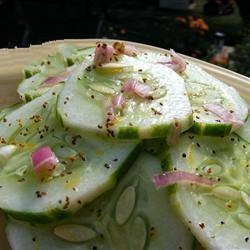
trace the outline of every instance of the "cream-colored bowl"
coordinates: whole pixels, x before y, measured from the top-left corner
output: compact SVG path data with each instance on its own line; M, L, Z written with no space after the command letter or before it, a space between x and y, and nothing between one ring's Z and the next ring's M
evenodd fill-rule
M16 87L22 77L21 71L27 63L44 57L55 52L58 44L65 43L72 43L77 45L82 48L86 47L95 46L96 41L101 41L113 43L115 41L104 39L105 40L97 39L82 39L80 40L63 40L44 43L43 45L36 45L29 48L3 49L0 50L0 107L7 106L18 101L18 96L16 92ZM243 98L245 98L250 104L250 78L214 65L186 56L184 56L190 61L197 64L209 73L217 78L234 87L239 91ZM0 250L10 250L4 231L5 220L4 216L0 211ZM163 49L143 44L128 42L135 45L143 51L150 51L167 52Z

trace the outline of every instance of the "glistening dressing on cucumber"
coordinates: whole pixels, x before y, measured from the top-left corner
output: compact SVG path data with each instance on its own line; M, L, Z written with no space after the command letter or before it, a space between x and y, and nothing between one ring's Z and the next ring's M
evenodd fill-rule
M144 249L153 250L192 249L193 241L193 236L179 220L173 212L170 206L167 194L165 190L157 191L154 187L150 177L161 169L160 162L154 157L144 153L139 158L120 182L115 189L83 208L74 217L53 224L45 225L36 224L32 225L28 223L15 220L10 217L7 227L7 233L10 244L13 250L46 250L50 248L54 250L61 249L82 250L86 249L121 250L140 250Z
M171 162L169 166L173 168L177 171L184 171L198 174L203 177L214 181L214 185L208 187L191 184L176 184L172 189L172 199L173 207L179 214L191 230L194 235L202 244L206 249L250 249L249 235L250 223L250 206L249 165L250 155L249 144L234 134L228 137L222 138L214 138L185 133L187 134L182 135L177 145L170 148Z
M77 211L85 204L91 201L101 194L114 186L117 180L121 175L130 165L136 157L139 147L139 141L115 141L111 139L100 138L95 136L73 134L60 127L59 123L56 119L56 114L55 107L57 99L57 95L61 88L59 85L57 91L54 89L39 97L6 116L4 120L0 121L0 134L1 144L0 151L9 152L7 157L1 162L0 181L0 206L6 213L10 214L14 217L26 220L45 222L65 217ZM31 159L31 154L45 146L49 146L57 157L59 162L49 176L43 176L35 172Z

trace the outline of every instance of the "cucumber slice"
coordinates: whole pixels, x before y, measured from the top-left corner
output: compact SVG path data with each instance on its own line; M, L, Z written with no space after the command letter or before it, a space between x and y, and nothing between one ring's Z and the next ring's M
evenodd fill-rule
M210 75L197 66L189 63L183 76L186 83L187 92L192 106L193 112L194 125L192 129L195 133L206 135L224 136L229 134L236 129L231 122L226 122L222 120L217 116L210 112L207 112L203 106L204 104L209 103L214 103L218 104L222 106L227 110L231 112L236 120L245 121L247 117L248 113L248 108L247 104L240 96L236 90L232 87L230 87Z
M8 114L15 110L23 105L22 103L17 103L15 104L14 104L10 106L4 108L0 110L0 120L1 120Z
M169 203L168 196L164 190L157 191L153 185L151 178L154 173L160 170L160 163L156 158L144 153L139 158L123 179L119 183L116 188L82 209L78 213L69 219L48 225L31 224L15 220L10 218L6 229L9 241L13 250L46 250L50 248L54 250L61 249L81 250L88 249L118 250L128 249L135 250L150 249L148 250L159 249L169 250L176 249L192 249L193 241L193 236L174 214ZM74 235L70 234L68 230L74 230Z
M57 86L57 91L54 89L28 103L5 117L6 121L0 121L0 138L3 145L15 144L19 147L10 158L6 162L1 163L0 176L0 207L15 218L32 221L38 221L42 223L61 218L72 214L78 210L86 203L91 201L104 192L113 187L117 180L130 165L136 157L140 146L139 141L121 141L110 139L109 140L95 136L73 134L61 128L56 119L55 107L57 99L57 94L61 90L61 86ZM58 158L60 162L50 178L45 178L36 174L33 169L30 158L31 153L37 149L45 145L49 145Z
M210 103L218 104L222 106L233 114L235 120L245 121L247 117L248 111L247 103L242 99L234 88L230 87L207 73L199 67L189 62L188 61L185 72L181 76L184 80L189 99L192 107L194 124L191 130L195 133L204 135L217 136L224 136L229 134L237 128L233 127L231 122L226 122L222 120L214 114L208 111L206 111L203 105ZM152 53L147 53L143 54L138 54L138 60L154 63L165 62L171 59L168 54Z
M123 56L117 64L123 66L124 71L121 72L121 66L117 66L119 70L114 69L114 62L111 67L106 66L102 68L101 73L99 68L94 69L90 67L90 63L86 60L82 64L67 81L58 101L58 112L64 125L78 132L85 131L125 139L165 137L171 133L173 127L177 122L182 131L187 130L192 124L192 115L191 108L186 93L183 80L173 71L161 65L154 65L141 62L133 57ZM109 93L119 93L125 80L130 78L139 80L146 79L148 83L156 92L161 89L165 92L152 100L132 96L127 97L125 108L116 114L116 117L112 124L107 124L107 110L105 106L111 103L111 100L114 95ZM106 87L104 92L100 91L102 85ZM108 73L103 72L108 69ZM98 89L97 85L100 85Z
M248 118L245 124L243 124L245 125L235 131L236 134L238 135L247 142L250 143L250 115L248 115Z
M55 84L51 84L43 85L43 82L50 77L55 77L62 76L62 78L57 84L61 84L65 82L64 78L66 79L67 72L71 71L75 67L71 65L80 63L86 58L93 52L93 48L79 49L75 46L71 44L63 44L58 47L58 52L53 55L47 56L44 60L40 61L33 62L24 69L23 71L25 78L19 85L17 90L20 96L23 101L27 102L43 94L53 87Z
M199 174L217 181L216 185L209 187L200 187L196 185L186 184L176 184L172 190L172 200L173 206L191 230L194 235L206 249L250 249L249 232L250 226L249 222L250 214L250 189L249 180L250 146L244 141L234 134L228 137L222 138L199 136L192 134L183 134L177 144L170 149L172 167L177 169Z

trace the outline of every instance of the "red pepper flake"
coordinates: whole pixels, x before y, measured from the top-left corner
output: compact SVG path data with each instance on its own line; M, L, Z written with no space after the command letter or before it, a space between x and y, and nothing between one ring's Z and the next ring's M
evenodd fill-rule
M200 228L203 229L205 228L205 224L203 223L199 223Z

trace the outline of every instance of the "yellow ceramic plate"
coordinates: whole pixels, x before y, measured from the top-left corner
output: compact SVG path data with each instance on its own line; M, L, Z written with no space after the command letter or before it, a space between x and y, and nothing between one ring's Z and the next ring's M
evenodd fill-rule
M109 42L113 44L114 40L86 39L80 40L63 40L45 43L42 45L36 45L29 48L3 49L0 50L0 107L7 106L18 101L18 97L16 91L16 87L22 76L21 70L30 62L34 60L41 59L47 55L55 52L58 44L65 43L72 43L77 45L82 48L87 47L94 46L97 41ZM214 65L186 56L184 56L190 61L197 64L210 74L230 85L236 88L245 99L250 103L250 78ZM0 211L0 249L6 250L10 250L4 231L4 226L5 222L3 214ZM128 42L135 45L143 51L151 51L166 52L166 50L151 46L138 43Z

